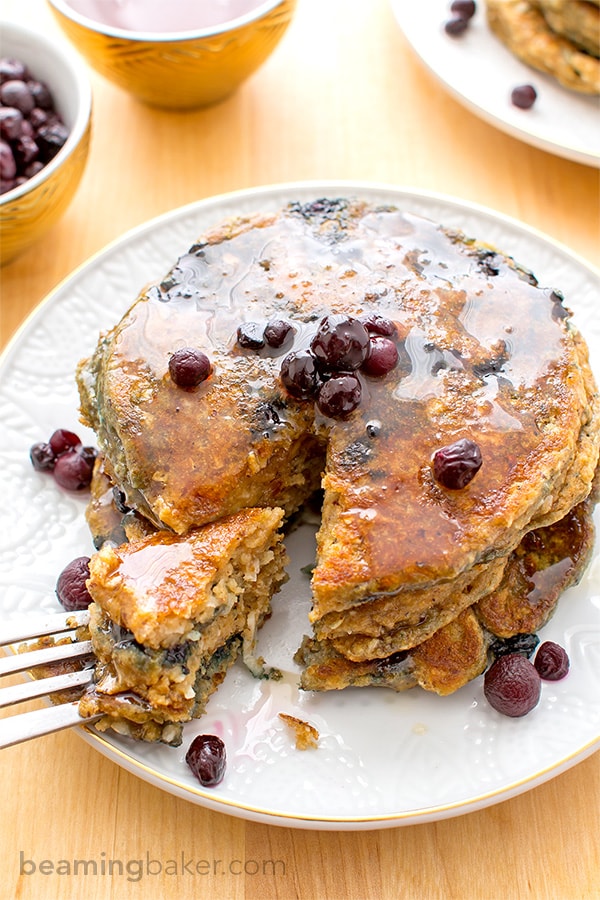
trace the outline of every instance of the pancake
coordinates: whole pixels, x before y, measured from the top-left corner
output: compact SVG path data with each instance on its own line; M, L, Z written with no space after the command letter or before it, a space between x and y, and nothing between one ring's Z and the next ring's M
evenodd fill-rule
M575 46L595 57L600 57L600 9L598 3L592 3L587 0L537 0L539 7L552 31L572 41Z
M592 516L596 499L595 492L557 523L528 533L511 556L500 584L476 604L475 611L482 626L495 636L504 639L519 634L538 632L552 616L562 592L578 582L590 559L594 544L595 532Z
M281 509L289 520L319 485L325 493L312 582L312 637L305 642L303 686L313 690L313 655L341 661L347 683L373 683L387 665L384 681L405 680L407 663L392 671L385 661L407 653L414 662L430 649L424 671L452 645L459 647L448 686L456 686L479 673L487 639L477 609L502 586L513 555L530 533L554 526L590 496L600 445L599 399L584 343L556 286L540 286L532 272L495 248L413 214L346 199L324 199L303 205L293 203L278 212L232 220L203 235L158 283L149 285L78 370L82 417L96 431L102 455L87 518L100 546L105 535L186 535L248 508ZM360 385L351 410L323 406L320 396L300 396L282 373L288 360L314 355L332 316L358 321L369 342L359 367L342 357L337 368L317 359L321 393L350 376ZM441 481L434 463L438 450L466 441L477 450L481 463L473 478L459 488ZM190 347L207 355L211 373L196 388L176 385L169 365L175 351ZM394 367L376 375L367 362L382 322L398 357ZM276 321L288 323L287 338L277 347L264 341L265 326ZM427 673L406 683L437 684ZM123 512L114 518L115 495Z
M255 675L265 677L269 674L255 654L256 633L271 610L271 598L287 578L284 567L287 561L279 530L283 513L275 509L249 509L191 531L184 537L158 531L115 547L108 541L90 560L89 592L92 596L89 630L97 662L95 682L78 704L83 717L104 713L96 728L109 728L141 739L176 744L181 741L181 724L203 713L208 698L240 653Z
M399 692L416 686L443 695L453 693L485 670L495 647L514 636L534 635L551 617L563 592L578 582L590 559L595 537L592 515L596 498L590 497L553 525L529 532L507 560L500 582L477 603L466 609L420 644L382 658L350 658L344 647L331 640L306 637L296 655L296 661L303 666L301 686L312 691L339 690L349 687L387 687Z
M585 94L596 95L600 93L600 63L596 35L594 55L581 47L581 39L577 44L567 35L567 21L564 16L560 18L564 33L554 32L551 23L559 26L559 15L551 11L548 3L543 13L541 0L486 0L487 19L492 31L513 54L523 62L544 73L553 76L563 87ZM576 26L572 19L576 18L578 26L582 26L582 16L569 15L568 30L570 36ZM568 5L575 8L577 0L573 0ZM593 16L597 11L592 7L589 14ZM588 7L590 3L580 3L580 7Z

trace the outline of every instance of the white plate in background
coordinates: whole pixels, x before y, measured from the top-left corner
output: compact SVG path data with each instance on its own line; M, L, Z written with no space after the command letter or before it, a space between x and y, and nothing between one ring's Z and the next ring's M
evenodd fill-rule
M587 165L600 166L600 98L581 94L563 87L554 79L522 63L491 31L486 21L485 0L478 0L476 13L465 32L455 38L444 32L444 24L450 16L450 0L391 0L393 12L407 40L423 63L456 99L481 118L514 137L549 152ZM510 98L512 88L522 84L532 84L539 95L530 110L521 110L512 105Z

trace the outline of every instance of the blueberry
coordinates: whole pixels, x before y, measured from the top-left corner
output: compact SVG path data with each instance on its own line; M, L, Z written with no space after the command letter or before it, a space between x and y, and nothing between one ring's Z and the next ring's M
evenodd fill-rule
M448 35L455 37L459 36L465 32L469 25L469 20L461 15L456 15L445 21L444 29Z
M480 448L476 443L468 439L461 439L436 451L433 460L433 471L435 479L446 488L453 490L463 489L474 477L482 466L482 458Z
M52 470L55 464L56 456L50 444L46 442L41 442L33 445L30 449L30 459L35 470L37 471Z
M0 140L0 178L4 181L9 182L13 180L17 173L17 164L11 147L6 141Z
M311 399L315 394L320 382L315 356L310 350L301 350L287 355L282 362L280 372L281 381L289 394L296 399Z
M526 110L531 108L534 104L537 98L537 93L535 89L532 85L526 84L515 87L512 91L511 96L511 103L518 108Z
M81 453L76 450L70 450L61 454L56 460L53 472L54 477L57 483L65 489L73 491L78 491L88 487L91 482L93 471L93 464Z
M96 460L98 456L98 448L91 446L85 446L77 449L81 455L84 460L93 468Z
M323 318L314 337L311 342L311 348L321 369L327 371L345 371L358 369L365 361L369 355L370 347L369 334L364 324L359 320L355 318L337 314L332 314Z
M3 57L0 61L0 163L0 192L4 193L25 183L42 169L63 147L68 137L68 130L54 106L54 101L48 86L34 77L22 61Z
M349 373L333 377L323 383L317 395L317 405L322 414L332 419L344 419L360 405L362 392L361 383L356 375Z
M539 639L535 633L519 633L515 635L507 638L497 638L490 644L490 651L495 658L511 653L519 653L527 658L531 657L539 643Z
M569 658L565 650L559 645L550 641L543 642L538 650L534 660L534 665L538 673L542 679L553 681L562 679L567 675L570 665Z
M77 434L71 431L64 429L56 429L50 437L49 443L56 456L73 449L81 446L81 441Z
M237 330L237 344L244 349L258 350L264 347L265 342L264 333L264 326L257 322L245 322L240 325Z
M13 154L19 170L21 172L37 159L39 152L38 146L33 138L23 134L17 140L13 142Z
M89 577L89 557L77 557L65 567L59 576L56 586L56 593L59 601L65 610L72 611L86 609L93 600L87 588L86 582Z
M526 715L538 704L541 692L541 679L533 664L521 654L515 653L502 656L495 661L485 674L484 679L484 695L492 707L502 714L512 717L520 717Z
M475 0L453 0L450 6L450 11L457 16L467 19L469 19L473 17L476 11L476 5Z
M58 122L54 124L41 126L37 134L37 141L40 152L40 156L44 162L48 162L52 160L64 145L68 137L68 130L64 124Z
M24 173L24 177L26 181L31 178L40 172L44 168L44 164L39 160L35 160L26 167Z
M0 85L11 80L25 80L30 76L26 65L20 59L4 57L0 59Z
M397 333L397 328L394 322L376 313L361 317L362 322L368 333L388 337L394 337Z
M23 116L20 110L13 107L3 106L0 109L0 138L6 141L11 141L17 139L21 134L23 122Z
M212 367L209 359L203 352L193 348L185 347L174 352L170 358L168 367L170 375L174 383L181 387L195 387L207 379L211 373Z
M43 110L52 110L54 105L51 93L47 85L39 81L33 80L28 82L28 86L36 106Z
M221 782L224 776L226 765L226 750L224 742L216 735L203 734L195 737L187 751L185 759L191 770L203 786L214 786Z
M293 332L293 326L288 322L284 320L271 320L264 329L264 339L270 347L277 349L283 346L289 339Z
M387 337L379 336L371 337L370 346L370 354L360 369L366 374L375 377L380 377L388 373L394 369L397 364L399 356L397 347L395 343Z
M16 108L25 116L29 115L36 104L32 94L28 86L25 81L18 79L12 79L4 82L0 88L0 100L4 106Z

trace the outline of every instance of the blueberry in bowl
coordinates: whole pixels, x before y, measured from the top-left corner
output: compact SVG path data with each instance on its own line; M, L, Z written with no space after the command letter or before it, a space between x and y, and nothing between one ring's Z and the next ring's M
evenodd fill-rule
M86 165L90 140L92 100L91 86L85 68L66 46L51 40L44 35L14 23L7 22L2 25L3 36L0 68L0 265L9 263L41 238L59 218L72 200Z

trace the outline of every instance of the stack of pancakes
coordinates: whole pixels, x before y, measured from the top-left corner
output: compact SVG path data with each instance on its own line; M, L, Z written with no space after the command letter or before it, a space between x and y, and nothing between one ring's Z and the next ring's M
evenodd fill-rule
M492 30L505 45L521 60L536 69L552 76L563 86L584 94L600 94L600 0L486 0L487 19Z
M444 695L484 671L490 640L538 629L550 615L561 591L579 576L592 546L593 485L600 447L599 401L584 343L556 289L540 287L533 274L493 248L398 209L337 198L287 206L281 212L228 222L199 240L159 284L149 285L78 370L83 417L96 431L101 451L87 520L99 544L131 539L130 545L100 550L91 565L90 590L98 608L93 614L92 636L104 668L83 712L105 710L110 726L125 718L132 692L144 698L148 720L155 714L142 680L156 677L165 657L152 668L145 659L201 629L206 605L212 620L233 610L212 602L223 564L235 577L241 556L224 541L215 571L207 577L182 629L173 605L159 640L152 643L141 624L147 619L148 595L123 575L136 546L194 542L199 531L215 547L221 522L232 516L280 509L288 519L321 485L324 498L312 584L312 633L297 652L304 689L325 690L375 683L399 690L418 684ZM361 373L361 405L343 419L329 419L311 399L294 399L280 380L284 355L308 348L320 321L331 312L359 318L378 316L394 322L399 364L383 378ZM246 561L266 586L221 636L229 640L244 632L248 614L256 627L268 612L264 592L282 583L284 556L279 552L278 516L269 520L260 552L270 550L268 566L245 547ZM478 445L484 463L466 488L448 489L435 480L431 459L438 449L465 438ZM169 358L187 345L202 350L211 358L212 375L195 389L180 389L169 376ZM263 324L281 318L292 324L292 339L281 348L243 348L236 337L241 323ZM139 653L131 665L139 673L114 680L120 635L111 622L128 629ZM203 696L203 668L192 689ZM153 609L165 602L160 588Z

